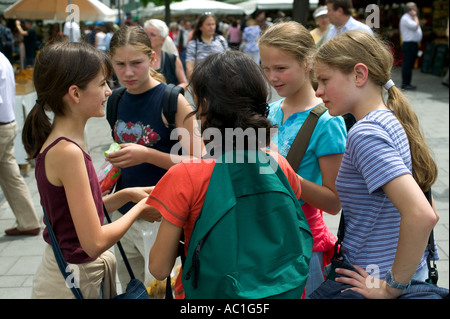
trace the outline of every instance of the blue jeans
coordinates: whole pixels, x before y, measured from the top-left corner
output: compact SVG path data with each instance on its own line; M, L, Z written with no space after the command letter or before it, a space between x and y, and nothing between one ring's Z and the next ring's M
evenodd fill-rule
M322 271L323 259L323 252L313 252L310 260L309 269L309 275L306 283L305 290L305 296L307 296L319 287L324 281L324 276Z
M307 297L310 299L364 299L364 297L360 294L351 290L343 291L344 290L352 287L352 286L331 280L326 280L322 285ZM441 288L431 284L413 279L411 282L411 286L403 292L403 294L397 299L449 299L449 289ZM354 267L346 262L341 267L355 271ZM337 277L342 275L336 274ZM426 267L424 267L425 271Z

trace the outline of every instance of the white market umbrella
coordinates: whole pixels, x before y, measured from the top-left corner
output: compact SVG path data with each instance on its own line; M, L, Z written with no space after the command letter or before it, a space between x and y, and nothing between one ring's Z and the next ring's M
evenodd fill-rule
M65 20L69 21L71 11L68 6L70 2L74 13L72 16L75 20L86 21L115 21L117 14L117 12L97 0L20 0L6 9L4 12L4 17L11 19L49 20L65 21Z
M292 10L293 6L294 0L250 0L235 4L240 7L244 10L247 15L251 14L257 10ZM317 7L319 0L311 0L309 1L311 9Z
M171 15L200 15L206 12L209 12L216 15L244 15L245 13L243 9L235 5L230 4L218 1L202 0L183 0L185 1L171 3L170 6ZM165 6L157 6L157 7L146 9L141 12L141 16L145 17L149 17L161 15L165 15Z

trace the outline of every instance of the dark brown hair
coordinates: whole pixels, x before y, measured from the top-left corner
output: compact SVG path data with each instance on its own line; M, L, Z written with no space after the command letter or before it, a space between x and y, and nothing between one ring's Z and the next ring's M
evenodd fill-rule
M240 128L244 130L249 129L266 129L265 146L269 145L271 122L267 119L268 111L267 99L270 92L269 87L261 68L250 58L244 53L237 51L226 51L212 54L195 66L191 79L190 86L197 105L196 110L192 113L203 119L202 130L209 128L217 128L222 133L222 137L226 136L225 129L233 129Z
M26 151L30 159L35 158L39 152L51 131L51 122L45 111L50 111L57 115L64 115L66 111L63 99L71 85L76 85L82 90L102 71L108 79L112 77L113 71L110 61L106 55L88 43L70 42L65 42L54 42L47 45L42 49L36 59L33 76L33 80L37 96L37 100L35 105L26 118L22 134L22 140Z
M217 21L214 15L209 13L206 13L199 17L199 18L195 26L192 39L195 40L201 39L201 36L202 32L200 29L207 18L211 17L214 18L214 19L217 25Z

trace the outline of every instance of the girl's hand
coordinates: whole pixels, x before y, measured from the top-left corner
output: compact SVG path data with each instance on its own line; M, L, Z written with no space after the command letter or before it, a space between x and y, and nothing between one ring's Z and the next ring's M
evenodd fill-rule
M147 199L145 198L144 198L136 204L141 210L139 218L140 218L149 222L160 222L162 217L162 216L158 210L152 206L146 203Z
M150 186L152 187L131 187L126 189L128 193L128 196L130 196L130 201L137 203L143 199L147 199L149 195L152 191L154 188L154 186Z
M113 164L115 166L121 168L125 168L133 166L147 162L148 153L150 149L142 145L131 143L125 143L121 145L121 150L111 153L106 156L106 160Z
M358 272L341 268L336 268L336 273L346 276L347 277L337 277L334 281L339 282L353 286L353 288L349 288L346 290L352 290L362 295L368 299L394 299L398 297L402 294L403 290L396 289L391 287L387 285L386 281L375 278L367 273L364 269L358 266L353 265Z

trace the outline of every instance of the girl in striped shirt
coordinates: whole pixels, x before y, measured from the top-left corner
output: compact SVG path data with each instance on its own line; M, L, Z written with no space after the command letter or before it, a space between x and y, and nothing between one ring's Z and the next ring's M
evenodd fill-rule
M436 178L437 170L423 136L420 132L418 120L404 96L389 78L394 58L387 47L368 33L360 31L348 31L329 41L321 47L315 57L315 74L318 81L317 96L322 98L331 115L336 116L351 112L358 121L348 133L346 150L336 182L345 220L345 229L342 251L347 261L354 265L357 271L337 269L337 273L345 276L335 278L337 282L350 285L349 289L367 298L397 298L412 279L427 279L425 252L428 238L438 219L437 211L429 204L423 192L429 190ZM378 274L368 275L367 269L379 269ZM374 282L372 276L380 279L379 285L367 285ZM387 90L387 102L383 97L383 90Z

